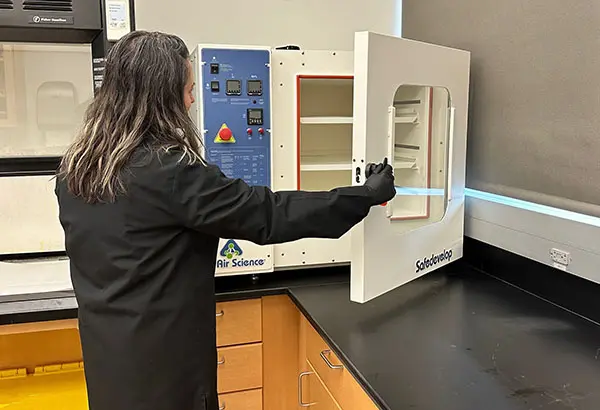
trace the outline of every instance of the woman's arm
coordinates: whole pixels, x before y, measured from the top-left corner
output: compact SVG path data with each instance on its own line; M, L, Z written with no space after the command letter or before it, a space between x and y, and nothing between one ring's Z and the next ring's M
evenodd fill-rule
M339 238L367 216L371 206L377 205L391 199L395 194L391 169L380 168L380 173L372 175L364 186L338 188L327 192L284 191L274 192L265 187L251 187L242 180L226 178L216 166L180 164L174 183L174 198L179 208L179 213L187 227L218 237L246 240L259 244L271 244L288 242L304 238Z

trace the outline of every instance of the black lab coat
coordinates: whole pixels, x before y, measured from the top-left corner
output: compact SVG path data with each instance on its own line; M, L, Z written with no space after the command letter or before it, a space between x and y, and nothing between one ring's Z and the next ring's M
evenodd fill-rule
M338 238L367 215L372 201L365 187L346 187L329 192L309 193L295 191L275 193L264 187L250 187L242 181L227 178L215 166L191 165L180 161L181 153L174 152L150 155L139 149L124 175L127 192L112 203L86 204L69 193L64 182L57 178L56 190L75 292L79 307L79 321L90 410L218 410L214 274L219 237L248 240L258 244L281 243L307 237Z

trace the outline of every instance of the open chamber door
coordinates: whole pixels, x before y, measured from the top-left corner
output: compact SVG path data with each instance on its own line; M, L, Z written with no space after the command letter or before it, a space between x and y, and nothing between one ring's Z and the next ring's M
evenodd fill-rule
M388 36L361 31L355 36L353 154L354 184L364 184L366 163L379 163L386 157L394 169L397 196L386 205L373 208L368 217L352 231L351 299L356 302L366 302L461 257L463 244L465 165L470 53L464 51Z

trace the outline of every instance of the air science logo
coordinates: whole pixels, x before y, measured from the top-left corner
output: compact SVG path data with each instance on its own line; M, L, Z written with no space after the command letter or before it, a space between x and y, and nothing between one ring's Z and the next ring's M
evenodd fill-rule
M263 266L265 263L265 259L261 258L251 259L247 259L241 258L243 251L241 247L233 240L228 240L218 254L221 258L217 259L216 268L244 268L258 266Z
M446 261L448 261L452 258L452 254L453 254L452 250L445 250L438 254L433 254L429 257L424 258L416 261L415 265L416 267L416 274L423 270L433 267L439 263Z

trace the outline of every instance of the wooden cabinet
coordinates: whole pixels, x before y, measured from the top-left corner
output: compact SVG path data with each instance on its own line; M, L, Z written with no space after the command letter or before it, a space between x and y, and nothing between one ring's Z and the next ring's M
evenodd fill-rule
M43 322L38 322L4 325L0 326L0 372L11 371L20 371L32 373L38 368L59 363L77 363L83 361L79 335L77 319L68 319Z
M302 339L300 343L301 349L301 360L304 358L307 362L311 371L315 373L322 382L331 398L334 400L341 410L374 410L378 408L366 393L354 377L345 367L327 344L305 317L302 317L300 334Z
M219 395L219 410L262 410L262 392L259 388L254 390L251 390L233 393Z
M263 379L262 364L263 359L261 343L254 344L228 347L218 349L218 392L223 393L239 391L250 389L261 388Z
M343 365L324 340L287 296L274 296L272 297L263 297L263 339L264 350L263 367L264 371L263 388L263 410L301 409L309 406L313 410L374 410L379 409L353 376Z
M311 365L307 362L308 371L302 372L299 376L299 396L300 400L299 405L302 407L310 407L314 410L342 410L328 391L324 383Z
M246 300L223 302L216 305L218 378L219 410L299 410L307 406L314 410L369 410L377 408L364 391L288 296L278 295ZM78 393L72 409L87 410L82 358L76 319L67 320L0 326L0 383L13 395L36 396L40 408L47 407L49 402ZM41 391L35 383L39 378L32 375L43 374L54 374L45 378L54 380L52 388ZM30 384L20 381L20 391L6 380L27 376Z
M219 395L220 409L225 410L263 410L262 392L263 382L262 302L260 298L253 299L218 303L216 307L216 329L218 374L217 387Z
M262 340L262 304L260 298L254 299L226 302L217 303L216 308L217 336L217 346L219 347L259 342Z

